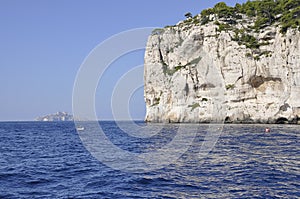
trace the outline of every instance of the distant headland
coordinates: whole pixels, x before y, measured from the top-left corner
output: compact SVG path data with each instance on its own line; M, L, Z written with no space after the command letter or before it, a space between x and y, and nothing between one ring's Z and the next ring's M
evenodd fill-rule
M66 112L58 112L56 113L43 116L41 116L35 119L37 121L73 121L73 116L69 114Z

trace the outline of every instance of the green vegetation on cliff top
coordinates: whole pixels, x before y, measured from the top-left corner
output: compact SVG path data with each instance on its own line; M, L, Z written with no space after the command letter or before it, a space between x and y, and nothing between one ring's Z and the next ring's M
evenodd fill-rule
M219 24L219 31L227 30L231 29L231 25L237 24L237 20L241 20L245 15L255 20L254 26L251 28L257 31L262 28L266 27L275 23L281 26L281 33L285 33L290 28L298 29L300 32L300 0L255 0L253 1L248 1L242 4L237 3L234 7L227 6L224 2L217 3L213 8L204 9L201 13L201 18L199 19L197 15L193 17L190 13L184 15L188 18L182 23L187 24L196 24L204 25L212 21L211 15L215 15L214 20L218 23L217 19L226 19L226 24L223 23ZM155 29L152 34L160 34L165 31L162 29ZM166 28L171 27L175 27L173 26L166 26Z
M271 25L277 22L281 25L281 32L284 33L286 32L288 28L298 28L300 31L300 0L256 0L254 1L247 1L246 3L240 4L237 3L234 7L227 6L223 1L217 4L212 8L206 9L201 12L202 21L202 25L208 23L210 15L216 15L220 18L224 18L231 19L230 22L234 24L236 19L241 19L243 14L249 17L255 17L255 23L253 28L257 30L264 27Z

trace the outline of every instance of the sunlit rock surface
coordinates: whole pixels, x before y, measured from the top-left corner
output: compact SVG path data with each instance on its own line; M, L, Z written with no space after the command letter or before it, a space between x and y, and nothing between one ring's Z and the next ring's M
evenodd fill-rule
M174 26L154 31L148 40L145 55L145 68L144 72L145 86L145 98L147 109L145 120L149 122L209 122L213 121L238 123L242 122L249 123L299 123L300 113L300 32L296 29L289 29L286 34L280 33L280 27L275 25L266 27L257 32L250 29L246 33L256 38L259 46L253 48L242 42L236 33L240 28L253 26L253 21L244 16L233 25L233 29L220 30L214 21L204 25L183 21ZM220 23L225 23L219 18Z

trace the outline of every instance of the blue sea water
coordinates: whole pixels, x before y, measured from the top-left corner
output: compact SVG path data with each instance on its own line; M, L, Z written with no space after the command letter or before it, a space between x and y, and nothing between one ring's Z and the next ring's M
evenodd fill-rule
M83 144L73 122L0 122L0 198L300 198L300 127L291 125L272 125L270 133L264 133L265 125L225 125L221 134L214 147L207 156L199 159L197 150L205 138L208 125L200 125L195 139L192 146L178 160L163 168L151 171L136 173L114 170L93 157ZM108 138L120 148L137 153L142 153L151 148L161 147L172 140L177 132L177 125L166 125L161 133L148 139L135 138L125 135L117 126L115 122L100 122ZM139 124L147 127L150 131L157 128L156 124L145 124L141 122ZM189 125L182 127L188 129Z

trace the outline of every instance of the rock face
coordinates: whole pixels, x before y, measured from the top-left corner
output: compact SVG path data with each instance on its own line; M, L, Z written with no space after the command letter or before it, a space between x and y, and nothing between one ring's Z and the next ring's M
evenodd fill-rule
M298 29L290 29L284 34L280 33L280 27L275 25L265 27L258 32L247 28L252 26L254 21L244 16L228 29L221 28L220 24L229 24L228 19L218 19L203 25L193 23L193 19L201 19L200 15L192 19L180 22L175 26L154 30L148 41L145 54L144 85L144 92L147 111L145 120L149 122L209 122L213 121L239 123L299 123L300 113L300 34Z

